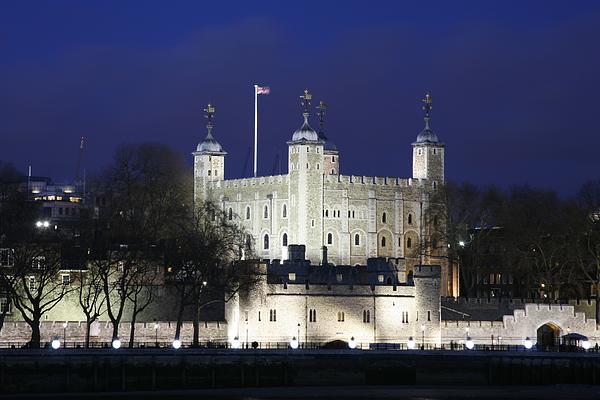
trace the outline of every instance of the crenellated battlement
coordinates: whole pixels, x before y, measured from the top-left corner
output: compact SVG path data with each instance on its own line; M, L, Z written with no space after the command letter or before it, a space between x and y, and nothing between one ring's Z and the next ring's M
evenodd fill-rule
M422 179L405 178L395 177L368 176L348 175L325 175L325 183L332 183L355 184L375 186L397 186L402 187L423 186L426 180Z
M265 185L284 184L289 183L289 175L285 174L286 175L278 175L247 178L234 179L221 181L217 181L213 183L213 188L232 188L245 187Z

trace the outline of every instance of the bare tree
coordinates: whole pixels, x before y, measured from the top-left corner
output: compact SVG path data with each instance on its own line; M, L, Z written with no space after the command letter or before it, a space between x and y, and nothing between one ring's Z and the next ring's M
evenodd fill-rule
M77 289L79 304L86 318L85 343L85 347L89 349L90 341L90 332L92 324L105 312L104 308L105 302L103 287L102 275L97 263L89 263L87 269L79 271L75 281Z
M130 281L130 290L127 290L128 295L127 297L131 305L130 338L128 347L133 348L135 335L135 324L139 315L151 305L154 299L159 276L159 272L157 264L153 262L144 261L136 265Z
M176 288L178 294L176 339L180 338L184 307L191 306L193 313L193 346L199 346L200 329L199 324L201 310L212 304L227 302L242 289L252 287L256 282L253 263L241 263L240 260L243 253L248 255L252 253L246 234L240 226L229 220L227 215L209 202L198 204L193 214L180 227L181 235L177 238L176 252L172 255L175 267L169 279L171 284Z

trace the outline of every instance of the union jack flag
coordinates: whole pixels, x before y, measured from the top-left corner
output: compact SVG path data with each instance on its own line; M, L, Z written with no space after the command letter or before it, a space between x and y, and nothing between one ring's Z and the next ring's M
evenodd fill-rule
M257 94L269 94L270 92L270 87L266 86L257 86L256 88Z

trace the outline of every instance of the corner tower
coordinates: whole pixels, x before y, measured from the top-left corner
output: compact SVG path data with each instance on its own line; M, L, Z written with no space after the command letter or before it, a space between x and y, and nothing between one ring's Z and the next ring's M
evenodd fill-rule
M319 123L319 129L318 136L321 141L324 142L323 155L323 173L326 175L339 175L340 171L339 166L339 152L335 144L325 135L324 131L325 117L327 105L324 101L320 101L318 105L316 106Z
M324 142L309 124L309 109L312 96L306 89L300 98L304 121L301 127L293 133L292 140L287 142L288 148L289 191L291 204L290 223L290 243L306 245L306 255L313 263L320 259L320 251L322 244L323 220L322 212L323 208L323 159Z
M212 135L215 108L209 103L204 110L207 121L207 136L198 145L196 151L192 153L194 157L194 198L195 202L203 201L211 199L210 183L215 181L224 180L224 160L226 153L219 142Z
M445 153L444 144L439 141L437 136L430 127L432 103L432 97L428 92L423 100L423 109L425 113L424 119L425 125L424 129L418 134L416 141L412 143L413 149L413 178L418 179L426 179L430 181L433 188L440 184L444 184L444 161Z

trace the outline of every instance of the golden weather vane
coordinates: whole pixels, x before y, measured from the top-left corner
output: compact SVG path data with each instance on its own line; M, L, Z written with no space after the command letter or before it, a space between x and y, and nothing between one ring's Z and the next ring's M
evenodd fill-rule
M205 118L207 118L207 127L209 130L212 129L213 125L212 121L215 113L215 109L213 105L210 103L208 103L207 107L202 110L205 112Z
M323 132L324 124L324 119L327 107L327 105L322 99L316 107L318 111L317 110L317 114L319 121L319 123L320 131Z
M308 90L309 89L305 89L303 94L300 98L300 103L303 108L304 112L304 113L308 114L310 105L311 105L312 95Z
M422 108L425 111L426 117L429 117L429 114L432 108L432 95L431 97L430 93L426 93L425 98L424 98L421 100L424 104Z

